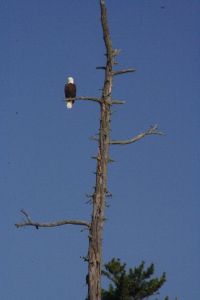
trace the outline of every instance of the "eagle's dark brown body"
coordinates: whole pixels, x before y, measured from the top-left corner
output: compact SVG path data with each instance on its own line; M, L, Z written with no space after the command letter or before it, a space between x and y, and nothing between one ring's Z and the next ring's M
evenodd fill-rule
M71 109L73 105L75 100L72 99L75 98L76 98L76 84L75 86L73 77L68 77L67 79L67 83L65 84L64 91L66 101L66 105L68 109Z
M69 84L65 84L64 93L65 91L65 97L66 99L75 98L76 96L76 85L72 83L67 83Z

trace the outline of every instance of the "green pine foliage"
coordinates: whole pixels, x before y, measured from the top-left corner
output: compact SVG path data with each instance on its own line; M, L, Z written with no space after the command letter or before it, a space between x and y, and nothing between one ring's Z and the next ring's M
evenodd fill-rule
M101 274L107 277L110 282L108 290L102 290L102 300L138 300L149 299L148 297L158 295L160 289L166 281L166 276L164 272L159 278L153 277L154 273L154 264L152 264L146 268L143 261L139 266L134 268L135 269L130 269L126 272L126 264L121 263L119 259L114 258L106 264ZM167 296L164 300L169 300Z

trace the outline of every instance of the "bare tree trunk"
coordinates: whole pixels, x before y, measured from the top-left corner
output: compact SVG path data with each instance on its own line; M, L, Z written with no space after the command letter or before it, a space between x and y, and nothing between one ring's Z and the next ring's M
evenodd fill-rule
M104 220L105 200L105 194L107 190L107 168L109 157L109 135L110 109L110 105L106 101L107 96L103 101L101 105L101 118L100 122L99 143L99 150L97 160L96 184L95 189L93 196L93 208L91 225L90 229L89 244L89 253L88 257L89 261L89 275L88 290L89 300L101 300L101 268L102 246L102 236Z
M89 240L89 253L88 257L89 261L88 272L88 294L89 300L101 300L101 272L102 250L102 238L104 221L105 203L105 194L107 190L107 169L109 158L109 151L110 139L109 135L110 131L110 117L111 113L110 109L113 77L112 68L113 63L112 58L112 46L109 34L109 31L107 23L106 9L104 1L100 0L101 16L101 24L102 24L104 40L106 48L106 54L107 60L105 68L105 76L101 102L101 111L99 135L99 147L97 159L96 184L93 196L93 209Z

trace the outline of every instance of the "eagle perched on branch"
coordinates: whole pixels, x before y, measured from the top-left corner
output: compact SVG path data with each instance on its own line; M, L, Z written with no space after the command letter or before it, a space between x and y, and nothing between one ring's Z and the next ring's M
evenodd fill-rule
M68 77L67 79L67 83L65 84L64 91L65 96L67 103L67 108L70 109L71 109L74 103L73 97L74 98L76 98L76 84L75 86L73 77Z

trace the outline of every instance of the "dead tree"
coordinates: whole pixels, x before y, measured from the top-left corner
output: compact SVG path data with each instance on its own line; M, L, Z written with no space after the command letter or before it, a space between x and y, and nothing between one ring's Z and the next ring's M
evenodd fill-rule
M88 263L88 300L101 300L101 278L102 256L102 236L105 217L105 199L108 193L107 190L107 172L108 164L111 160L109 156L109 149L111 145L123 145L133 143L149 135L162 133L157 130L157 124L151 127L145 131L127 140L114 140L110 139L111 107L116 104L121 104L126 103L123 101L112 99L112 87L114 76L121 75L135 71L135 69L130 69L114 70L114 66L116 65L116 58L120 51L113 48L108 24L105 0L98 0L100 5L101 23L106 52L106 59L105 66L97 67L105 72L102 94L99 98L95 97L78 97L74 99L75 101L84 100L96 102L100 107L100 121L98 139L98 153L96 157L97 162L96 169L96 181L94 191L91 196L92 208L92 216L90 222L81 220L63 220L46 223L36 222L32 220L26 211L22 210L21 211L25 218L23 222L15 224L17 228L27 226L33 226L37 229L41 227L50 227L61 226L70 224L74 225L85 226L89 231L88 235L89 239L88 255L87 259Z

